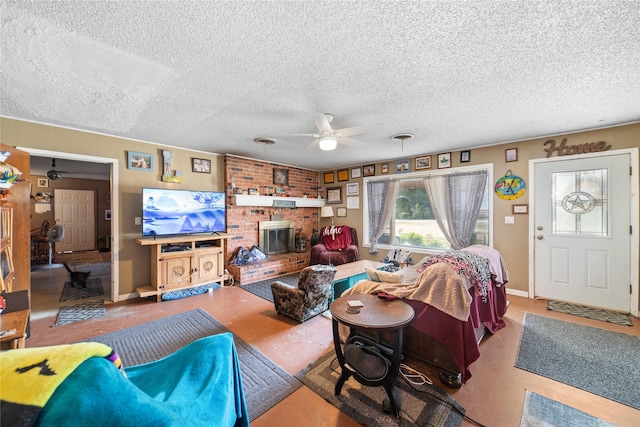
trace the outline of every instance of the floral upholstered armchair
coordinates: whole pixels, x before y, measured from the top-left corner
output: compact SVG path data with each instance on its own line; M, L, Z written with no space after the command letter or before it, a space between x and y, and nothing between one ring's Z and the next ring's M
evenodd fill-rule
M279 314L287 316L296 320L302 322L327 310L331 299L333 290L332 283L336 273L335 267L326 265L314 265L305 268L300 272L298 284L297 288L290 286L278 281L271 284L271 288L274 300L276 310Z

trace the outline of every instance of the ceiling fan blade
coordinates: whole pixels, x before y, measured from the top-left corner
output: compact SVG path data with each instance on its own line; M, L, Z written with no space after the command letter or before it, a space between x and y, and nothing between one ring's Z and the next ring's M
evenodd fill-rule
M340 136L342 137L338 138L337 142L342 144L355 147L359 147L365 145L365 143L361 141L348 137L344 136Z
M319 146L319 139L317 139L314 141L306 147L305 148L304 150L306 151L310 150Z
M308 136L318 138L321 136L318 134L273 134L270 136L278 136L282 137L295 136Z
M336 133L341 135L342 136L348 136L360 134L368 132L380 126L381 125L371 125L369 126L358 126L340 129L339 129L335 131Z
M322 134L322 132L329 133L333 133L333 130L325 114L316 113L315 115L314 113L314 119L317 127L320 131Z

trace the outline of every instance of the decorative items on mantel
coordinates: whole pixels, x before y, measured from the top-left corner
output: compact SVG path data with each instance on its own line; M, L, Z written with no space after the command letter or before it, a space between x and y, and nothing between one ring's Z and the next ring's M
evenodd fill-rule
M231 204L238 206L249 206L272 207L321 207L325 206L325 200L317 198L283 197L273 196L268 196L246 195L236 194L231 196Z

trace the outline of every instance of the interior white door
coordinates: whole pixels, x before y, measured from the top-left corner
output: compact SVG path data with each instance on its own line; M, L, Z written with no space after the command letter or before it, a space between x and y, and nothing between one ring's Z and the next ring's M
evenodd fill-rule
M95 226L95 195L93 190L76 190L54 189L54 215L56 224L61 224L64 228L64 237L62 241L56 244L56 252L92 250L96 249Z
M627 312L630 310L631 259L630 210L630 155L618 154L541 163L535 164L534 252L535 296L543 298Z

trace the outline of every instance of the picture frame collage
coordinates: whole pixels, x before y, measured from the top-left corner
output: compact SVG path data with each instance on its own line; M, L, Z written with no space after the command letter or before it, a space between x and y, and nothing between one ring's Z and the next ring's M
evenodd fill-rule
M327 199L329 199L329 192L331 191L331 203L342 203L343 190L346 197L360 195L359 183L350 183L347 181L374 176L378 173L383 175L391 172L393 166L393 172L397 174L432 169L432 168L443 169L451 168L453 164L452 152L445 152L436 154L423 155L411 158L405 158L379 164L378 172L376 164L369 164L361 166L342 169L323 173L324 184L329 185L339 183L346 182L345 187L327 187ZM471 150L461 150L459 153L459 164L471 163ZM505 162L517 161L517 148L505 149ZM355 206L355 201L351 200L351 206Z

